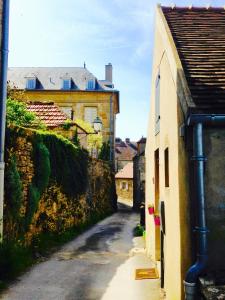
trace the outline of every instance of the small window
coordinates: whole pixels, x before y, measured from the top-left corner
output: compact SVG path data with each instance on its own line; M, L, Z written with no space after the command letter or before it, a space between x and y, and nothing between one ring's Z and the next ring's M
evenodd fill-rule
M70 90L71 88L71 79L63 79L63 87L61 87L65 90Z
M159 133L160 129L160 74L158 73L156 81L155 90L155 134L157 135Z
M124 181L122 183L121 181L120 188L122 190L128 190L128 183Z
M26 82L26 89L31 89L29 90L33 89L36 89L36 78L28 78Z
M87 89L90 90L94 90L95 88L95 81L93 80L89 80L87 84Z
M164 152L164 156L165 172L165 187L169 187L169 150L167 147Z
M61 110L66 114L69 119L73 120L73 111L71 107L61 107Z
M92 125L97 116L97 107L85 107L84 114L84 120Z

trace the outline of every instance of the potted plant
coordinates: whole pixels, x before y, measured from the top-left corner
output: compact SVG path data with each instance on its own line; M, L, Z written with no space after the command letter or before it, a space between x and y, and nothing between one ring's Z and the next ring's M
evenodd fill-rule
M160 216L156 214L155 216L154 214L154 220L155 226L160 226L161 222L160 221Z
M154 213L154 206L152 204L148 206L148 211L150 215L153 215Z

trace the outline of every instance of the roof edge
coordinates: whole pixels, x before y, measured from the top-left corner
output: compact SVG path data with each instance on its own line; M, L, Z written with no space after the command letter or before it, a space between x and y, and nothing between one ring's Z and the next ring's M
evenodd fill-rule
M177 70L177 78L181 83L181 87L177 86L178 90L177 91L178 97L183 111L186 116L188 113L188 109L191 108L195 108L196 106L192 98L191 94L185 74L179 55L173 38L172 34L165 16L162 9L163 5L162 7L159 3L157 6L157 13L158 13L165 31L165 35L170 46L174 60L176 64Z

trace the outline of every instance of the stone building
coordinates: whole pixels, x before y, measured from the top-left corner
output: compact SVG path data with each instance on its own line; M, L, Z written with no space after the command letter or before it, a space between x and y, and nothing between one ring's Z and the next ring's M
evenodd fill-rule
M99 80L87 69L85 64L84 67L31 67L9 68L8 73L8 81L11 88L17 91L24 91L22 97L24 101L31 102L53 102L58 105L71 120L81 119L92 124L96 117L100 118L103 124L102 133L104 142L110 142L111 158L114 156L114 147L116 120L116 116L119 112L119 91L114 88L112 76L112 64L105 65L105 80Z
M225 138L225 39L224 31L225 25L225 8L167 7L158 6L156 12L154 57L153 62L151 98L151 108L146 149L146 245L148 254L157 261L157 265L161 270L161 285L165 290L167 300L177 300L184 299L184 287L187 295L193 294L190 299L201 299L198 287L200 276L203 283L205 274L210 276L211 289L216 284L225 284L224 275L225 265L224 255L225 251L225 221L224 217L225 205L224 199L225 191L224 179L225 175L225 158L224 154ZM152 206L154 213L148 212L148 206Z
M118 198L119 199L125 200L129 201L132 206L133 204L133 163L131 162L127 163L124 168L117 173L115 177L116 181L116 190Z
M36 116L46 125L49 130L52 130L62 135L70 140L74 138L75 133L76 133L80 144L83 148L87 149L87 138L88 132L78 124L76 122L72 122L69 127L65 129L64 126L65 123L68 119L67 115L62 111L61 111L59 107L53 103L42 103L40 102L38 103L34 102L36 103L31 103L27 105L27 109L31 112L35 113Z
M115 143L115 168L116 172L117 172L123 168L127 163L132 162L134 156L136 155L137 151L137 143L135 142L130 141L130 139L128 138L124 139L126 140L124 141L120 138L116 138Z
M145 202L145 152L146 138L142 137L137 143L137 153L133 159L133 207L136 211L140 209L140 204Z

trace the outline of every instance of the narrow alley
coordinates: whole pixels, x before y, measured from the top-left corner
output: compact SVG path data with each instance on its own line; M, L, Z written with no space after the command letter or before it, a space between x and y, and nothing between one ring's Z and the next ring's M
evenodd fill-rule
M139 220L138 214L133 212L130 207L124 204L120 203L118 212L102 221L66 245L60 250L53 254L51 258L33 267L32 269L22 276L3 294L1 299L8 300L48 300L52 299L57 300L110 300L114 299L145 300L159 300L160 287L159 279L149 280L135 280L135 268L146 268L155 266L146 257L144 251L144 244L141 237L133 237L133 230Z

